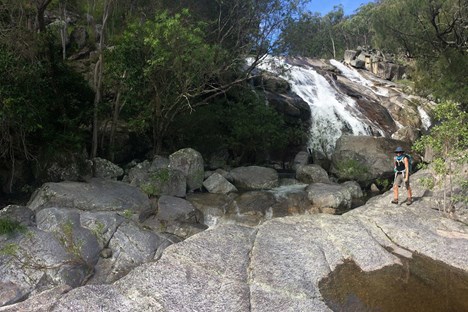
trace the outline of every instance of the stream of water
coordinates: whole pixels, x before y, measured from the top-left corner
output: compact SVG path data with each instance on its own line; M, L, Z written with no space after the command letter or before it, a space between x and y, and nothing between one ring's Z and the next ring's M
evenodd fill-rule
M420 312L459 312L468 311L468 274L462 271L420 255L414 254L411 259L402 258L403 266L396 265L372 272L362 272L354 262L347 262L339 266L325 279L320 282L320 291L327 304L333 311L360 312Z
M323 76L312 67L305 64L295 65L283 58L267 57L258 67L288 81L291 86L291 90L309 104L312 117L309 138L309 147L313 150L321 151L330 156L332 155L338 138L345 133L355 135L369 135L378 134L385 137L385 131L378 125L357 108L355 99L341 92ZM389 97L390 86L385 86L384 80L380 79L378 83L366 78L358 71L335 60L329 60L330 64L338 68L343 76L352 81L365 87L378 98L385 98ZM431 123L430 118L423 108L417 107L424 127L428 129ZM396 121L397 127L402 128L401 124ZM401 96L408 97L400 92Z

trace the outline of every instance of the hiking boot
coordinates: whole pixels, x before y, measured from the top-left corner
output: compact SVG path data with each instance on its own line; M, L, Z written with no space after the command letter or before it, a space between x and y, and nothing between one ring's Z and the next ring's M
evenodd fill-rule
M411 198L408 198L406 202L406 205L411 205L413 201L412 200Z
M390 202L393 204L398 204L398 200L396 199L395 199Z

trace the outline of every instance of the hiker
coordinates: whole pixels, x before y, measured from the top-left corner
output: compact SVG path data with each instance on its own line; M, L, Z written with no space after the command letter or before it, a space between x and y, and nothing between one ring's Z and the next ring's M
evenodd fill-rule
M407 189L408 195L406 203L408 205L412 205L412 191L410 185L409 178L410 170L409 157L405 153L402 147L398 147L394 150L396 155L394 158L394 166L395 175L393 187L393 194L394 192L392 203L394 204L398 204L398 194L399 188L404 180L406 189Z

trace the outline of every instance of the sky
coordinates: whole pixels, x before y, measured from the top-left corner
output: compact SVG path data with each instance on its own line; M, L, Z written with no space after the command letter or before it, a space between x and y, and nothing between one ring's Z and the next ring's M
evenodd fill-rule
M322 16L332 11L333 7L336 5L342 4L343 6L345 15L349 15L353 14L355 10L362 5L373 1L371 0L310 0L310 4L308 5L306 9L311 12L319 12Z

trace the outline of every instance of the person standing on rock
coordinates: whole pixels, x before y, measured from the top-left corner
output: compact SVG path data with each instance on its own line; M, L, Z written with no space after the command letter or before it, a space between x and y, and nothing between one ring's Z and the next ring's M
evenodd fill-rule
M393 186L393 199L391 203L398 204L399 188L404 181L406 189L407 189L408 195L406 203L408 205L412 205L412 191L410 186L409 177L409 173L410 173L408 156L405 153L401 146L395 149L394 166L395 176Z

